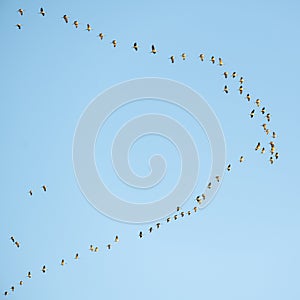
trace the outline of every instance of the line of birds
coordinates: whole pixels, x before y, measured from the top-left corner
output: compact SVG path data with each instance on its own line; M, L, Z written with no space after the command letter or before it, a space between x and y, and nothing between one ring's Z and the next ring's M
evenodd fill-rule
M186 212L182 211L180 207L177 207L175 214L166 218L165 222L169 223L173 220L177 220L179 217L182 218L187 215L189 216L193 213L197 212L200 206L195 206ZM279 159L279 154L275 149L274 141L269 141L271 156L269 160L272 165L275 159ZM218 61L217 65L222 67L224 64L222 58L218 58L218 60L212 55L209 60L213 65ZM267 122L271 122L271 114L266 112L266 108L262 107L260 111L262 115L266 118ZM198 205L201 205L206 199L206 194L203 193L195 198ZM152 233L155 228L158 229L165 223L159 222L148 228L148 234ZM226 80L231 76L233 79L238 77L238 73L234 71L231 75L226 71L222 74ZM242 76L239 79L240 85L238 89L240 95L243 95L244 91L243 85L245 80ZM260 150L261 154L265 154L266 150L259 141L255 148L255 152ZM261 125L267 136L271 133L271 130L268 128L266 122ZM99 252L99 246L89 245L89 252ZM158 52L154 44L152 44L150 53L157 54ZM10 240L19 248L20 246L20 242L16 241L12 235ZM47 12L41 7L38 13L39 14L44 17ZM138 51L139 47L138 43L134 41L132 48L136 51ZM69 16L65 14L62 17L65 23L69 23ZM224 93L229 95L229 88L226 84L223 89ZM145 232L139 230L138 237L142 239L145 235ZM254 108L249 114L251 119L253 119L256 112ZM21 8L16 11L23 17L25 10ZM88 22L85 30L89 31L94 30ZM205 61L205 56L202 52L199 56L200 61ZM257 107L260 107L261 100L256 98L255 103ZM44 264L40 272L46 273L48 269ZM182 53L181 57L184 62L187 58L187 53ZM115 49L117 46L117 40L114 39L111 43ZM175 63L175 56L173 55L169 57L171 63ZM242 154L239 159L240 164L245 161L245 158ZM102 41L105 35L101 32L97 35ZM251 100L251 95L247 92L246 98L249 103ZM77 29L80 24L76 19L73 24ZM276 132L272 131L272 139L278 138ZM232 167L231 162L226 168L228 172L231 171ZM219 183L221 178L218 174L215 177L216 182ZM19 23L15 25L20 31L22 28L22 24ZM59 264L63 267L66 263L64 259L62 259ZM119 242L119 236L117 235L114 240L115 244ZM74 257L75 261L79 259L79 253L76 253ZM26 277L30 279L32 278L32 273L28 272ZM211 189L213 185L210 181L206 188ZM110 250L113 244L106 244L106 248ZM45 193L47 190L47 186L43 184L42 188ZM20 286L24 285L24 281L20 280L18 284ZM15 291L15 286L13 286L9 289L13 292ZM33 196L33 191L29 189L29 195ZM3 294L6 296L10 293L6 290Z

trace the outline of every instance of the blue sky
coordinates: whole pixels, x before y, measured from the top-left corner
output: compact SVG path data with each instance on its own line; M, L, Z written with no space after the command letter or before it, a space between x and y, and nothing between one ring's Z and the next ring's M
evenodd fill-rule
M0 75L1 89L0 127L1 137L1 182L2 190L0 213L0 290L2 295L12 285L16 285L14 299L76 299L102 297L109 299L177 299L181 298L230 299L299 299L300 245L299 241L300 207L297 190L299 172L298 93L300 6L298 1L201 1L116 1L110 2L88 1L40 1L2 0L0 5L1 61ZM150 225L135 225L116 222L100 214L86 201L77 184L72 165L72 145L74 133L80 115L91 100L102 91L122 81L146 76L169 78L186 84L203 96L214 110L222 125L226 141L228 163L232 163L232 170L224 179L222 187L214 201L203 211L164 226L142 239L138 239L138 232L147 230ZM222 75L223 70L234 71L245 78L244 88L255 98L260 98L272 115L271 126L278 134L277 147L281 157L272 167L267 160L269 154L261 156L253 150L258 141L267 142L260 124L265 121L259 116L250 121L249 114L255 105L237 94L238 82L228 78L230 93L225 95L222 88L226 83ZM199 178L199 192L205 185L205 174L209 167L208 151L203 130L176 109L169 111L189 128L203 152L203 174ZM224 67L212 66L208 60L201 63L197 56L203 52L208 57L223 57ZM176 157L176 152L165 140L158 140L157 144L165 156ZM133 166L141 175L147 171L142 159L133 161ZM175 163L168 181L157 194L162 193L177 177ZM149 148L149 138L144 145L137 143L132 157ZM117 233L121 240L108 251L103 247L112 241ZM114 128L106 128L103 139L110 140ZM10 241L11 234L22 244L18 250ZM89 244L101 247L99 253L89 253ZM97 159L101 159L101 140L97 139ZM155 44L159 52L154 56L149 53L151 44ZM71 24L76 18L81 23L77 31ZM141 46L137 53L131 47L136 40ZM70 24L65 24L62 17L66 13L70 18ZM183 62L179 59L182 52L187 52L187 60ZM37 14L41 6L47 13L45 17ZM184 209L193 207L193 199L189 199ZM88 32L83 29L88 22L94 30ZM18 8L25 8L24 16L18 16ZM49 269L45 275L40 270L44 264ZM101 31L106 34L101 42L97 35ZM113 175L104 177L113 186ZM240 155L246 156L242 166L238 161ZM111 44L112 39L119 41L115 50ZM132 110L138 114L144 109L137 106ZM172 54L176 57L174 65L168 59ZM40 187L45 184L49 187L45 194ZM73 260L76 251L81 255L78 261ZM68 263L62 268L59 264L62 258ZM14 27L18 22L23 25L22 31ZM126 191L124 197L130 198L133 191ZM18 280L24 280L24 286L17 287ZM30 270L34 277L29 280L26 275ZM28 190L33 189L33 196L29 197ZM126 117L126 109L120 116ZM155 110L164 109L158 105Z

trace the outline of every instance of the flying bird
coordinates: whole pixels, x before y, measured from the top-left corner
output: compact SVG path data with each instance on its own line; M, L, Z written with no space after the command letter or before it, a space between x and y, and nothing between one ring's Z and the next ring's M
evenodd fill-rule
M227 94L229 91L228 87L226 86L228 85L225 85L223 90L225 90L223 91Z
M31 272L29 272L28 271L27 276L29 279L33 277L32 276Z
M250 118L253 118L255 113L255 110L253 109L250 114Z
M115 242L119 242L119 238L118 235L116 235L115 240Z
M244 157L242 155L239 160L241 164L244 160Z
M244 83L244 78L242 77L241 76L239 81L241 85L242 84Z
M232 76L234 79L237 75L237 73L235 72L234 73L233 71Z
M255 146L255 151L259 150L261 146L260 142L259 141L256 147Z
M20 30L21 30L22 26L23 25L19 23L15 25L17 26L16 27Z
M64 14L62 18L64 19L65 23L68 23L69 22L69 18L65 13L65 16Z
M275 158L278 159L279 157L279 153L277 151L275 154Z
M239 88L239 93L242 94L243 92L243 88L242 84Z
M217 182L220 182L220 176L218 175L214 178L216 178Z
M198 208L195 206L193 209L196 214Z
M23 280L19 281L19 285L22 286L23 285L23 281L21 281Z
M150 234L153 230L153 228L151 226L149 229Z
M111 248L111 244L108 244L107 247L109 251Z
M205 58L204 54L200 54L199 57L201 61L204 61L204 56Z
M151 52L152 54L156 54L157 52L157 51L154 45L152 45L151 48Z
M134 42L132 49L133 48L136 52L138 50L138 46L137 42Z
M43 266L41 271L44 273L48 270L47 269L45 265Z
M231 165L230 163L227 167L227 171L231 171Z
M266 110L264 106L261 110L261 113L264 114L265 114Z
M261 154L264 154L265 153L265 149L264 146L261 150Z
M156 225L157 228L160 228L160 225L162 224L158 223Z
M46 13L42 7L41 6L39 13L40 14L43 16L45 16Z
M266 116L268 122L270 122L271 118L271 114L269 112Z
M66 260L62 259L60 264L62 265L60 266L64 266L65 265L65 261Z
M94 250L94 249L93 245L92 246L91 244L89 249L92 253Z
M143 234L141 230L139 233L139 237L142 238L143 236Z
M91 24L87 24L87 28L86 29L87 31L91 31L92 29L90 25Z
M47 186L45 185L43 185L42 188L45 193L47 190Z
M77 260L79 259L79 255L80 254L76 253L74 259Z
M260 105L260 101L261 103L260 99L256 99L255 104L256 102L257 107L261 106Z
M215 57L213 55L210 60L214 65L215 62Z
M274 160L272 156L271 156L269 160L272 165L274 162Z
M98 36L100 39L101 40L103 40L104 36L104 35L101 31Z
M251 97L249 93L246 95L246 98L249 102L251 99Z
M15 240L13 236L11 236L10 238L14 244Z
M273 139L277 138L277 136L276 132L273 132L272 134L272 138L275 138Z
M24 12L24 11L21 7L20 10L19 8L17 12L22 16L23 16Z
M182 53L181 56L183 60L186 60L186 53Z
M173 64L175 61L175 57L173 55L169 58Z
M78 28L79 24L79 23L76 19L73 23L73 25L76 27L74 28Z
M226 70L223 74L225 78L228 78L228 72Z
M223 66L223 63L222 58L219 58L219 66Z
M117 42L118 41L114 40L110 43L112 43L114 48L117 46Z

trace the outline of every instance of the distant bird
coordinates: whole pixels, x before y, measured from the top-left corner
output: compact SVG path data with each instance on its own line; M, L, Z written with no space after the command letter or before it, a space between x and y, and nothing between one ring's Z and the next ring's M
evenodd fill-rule
M204 61L205 56L203 55L205 54L200 54L199 57L201 61Z
M271 130L267 129L265 131L267 135L271 132L269 131Z
M220 182L220 176L218 175L214 178L216 178L217 182Z
M109 251L111 248L111 244L108 244L107 247Z
M228 85L225 85L223 90L225 90L223 91L227 94L229 91L228 87L226 86Z
M264 154L265 153L265 149L264 146L261 150L261 154Z
M169 216L166 221L167 221L168 224L171 220L171 218Z
M28 271L27 276L29 279L33 277L32 276L31 272L29 272Z
M15 291L15 287L13 286L11 286L11 291L14 292Z
M151 226L149 229L150 234L153 230L153 228Z
M79 259L79 255L80 254L76 253L74 259L77 260Z
M210 189L211 189L212 185L211 181L210 183L209 181L207 188Z
M47 186L45 185L43 185L42 188L45 193L47 190Z
M73 23L73 25L76 27L74 28L78 28L79 24L79 23L76 19Z
M261 113L264 114L265 114L266 110L264 106L261 110Z
M68 23L69 22L69 18L65 13L65 16L64 14L62 18L64 19L65 23Z
M271 114L269 112L266 116L268 122L270 122L271 118Z
M195 206L193 209L196 214L198 208Z
M114 48L117 46L117 42L118 41L114 40L110 43L112 43Z
M4 294L4 296L8 296L9 292L8 294L8 291L5 291Z
M13 236L10 237L10 238L13 243L15 242L15 240Z
M191 215L191 211L188 211L187 214L190 215Z
M269 143L271 147L275 147L275 145L273 141L270 141Z
M178 217L175 213L174 218L174 220L177 220Z
M201 195L204 201L206 199L206 195L204 193Z
M20 247L20 243L17 241L16 240L15 244L17 247L18 249Z
M265 131L267 128L267 123L266 125L265 123L261 125Z
M175 57L173 55L169 58L173 64L175 61Z
M181 56L183 60L186 60L186 53L182 53Z
M253 109L250 114L250 118L253 118L255 114L255 110Z
M202 202L202 200L200 196L198 196L197 195L196 200L198 203L199 204L203 203Z
M210 60L214 65L215 62L215 57L213 55Z
M273 156L275 152L275 147L271 147L271 150L270 151Z
M219 58L219 66L223 66L223 63L222 58Z
M249 102L251 99L251 97L249 93L246 95L246 98Z
M241 164L244 160L244 157L242 155L239 160Z
M275 154L275 158L278 159L279 157L279 153L277 151Z
M158 223L156 225L157 228L160 228L160 225L162 224Z
M104 36L104 35L101 31L98 35L98 37L101 39L99 40L103 40Z
M43 16L45 16L46 13L42 7L41 6L39 13L40 14Z
M179 209L181 209L178 205L176 209L177 212L181 210Z
M41 271L44 273L48 270L47 269L45 265L43 266Z
M23 25L19 23L15 25L17 26L16 27L20 30L21 30L22 26Z
M22 286L23 285L23 281L21 281L23 280L19 281L19 285Z
M17 12L22 16L23 16L24 12L24 11L21 7L20 10L19 8Z
M237 75L237 73L235 72L234 73L233 71L232 76L234 79Z
M87 24L87 28L86 29L87 31L91 31L92 29L91 25L89 24Z
M185 214L182 210L181 215L181 217L184 217Z
M143 234L141 230L139 233L139 237L142 238L143 236Z
M271 156L269 160L272 165L274 162L274 160L272 156Z
M261 146L260 142L259 141L256 147L255 146L255 151L259 150Z
M227 171L231 171L231 165L230 163L227 167Z
M223 74L225 78L228 78L228 72L226 70Z
M92 253L94 250L94 246L92 245L91 244L89 249Z
M157 52L157 51L154 45L152 45L151 48L151 52L152 54L156 54Z
M239 81L241 85L242 84L244 83L244 78L242 77L241 76Z
M94 252L98 252L99 251L99 247L96 246L94 249Z
M118 235L116 235L115 240L115 242L119 242L119 238Z
M65 265L65 261L66 260L62 259L60 264L62 265L60 266L64 266Z
M255 102L258 108L260 105L260 99L256 99L256 100Z
M136 52L138 50L138 46L137 42L134 42L132 49L133 48Z
M277 138L277 136L276 132L274 132L273 131L272 136L273 139Z
M243 92L243 88L242 84L239 88L239 93L242 94Z

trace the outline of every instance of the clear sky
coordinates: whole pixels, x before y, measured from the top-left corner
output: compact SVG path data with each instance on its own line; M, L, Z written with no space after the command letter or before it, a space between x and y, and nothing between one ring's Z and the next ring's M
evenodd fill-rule
M44 1L0 0L0 66L1 98L0 121L1 142L0 267L0 290L2 294L14 284L16 291L8 296L17 299L81 299L85 298L126 299L274 299L299 299L300 207L297 187L299 179L299 135L298 131L299 93L298 81L300 44L299 39L300 17L300 4L298 0L276 1L157 1ZM169 78L190 86L207 100L220 120L226 140L228 163L232 163L232 171L226 174L221 189L210 206L196 214L164 225L159 229L139 240L138 231L146 232L150 225L135 225L116 222L97 212L82 195L76 181L72 163L72 142L78 120L84 109L96 95L113 85L127 80L146 76ZM245 78L244 89L250 92L254 99L259 98L272 116L270 127L277 131L278 139L275 144L281 156L272 167L268 161L269 154L261 155L253 150L257 142L266 142L267 138L260 126L265 120L259 115L250 121L249 113L256 105L238 94L238 82L228 78L230 93L226 96L223 91L225 81L221 73L235 71ZM176 179L178 168L176 150L162 138L153 143L151 136L135 145L131 159L133 168L142 175L148 172L144 157L159 150L170 161L171 173L162 188L155 191L155 197L160 197ZM201 151L200 159L203 164L195 196L206 184L206 173L209 168L209 152L202 129L185 115L170 106L169 112L189 129ZM116 124L128 114L146 110L165 111L163 106L148 103L143 106L129 107L114 118L97 140L96 155L97 161L101 161L103 146L115 134ZM103 177L106 184L117 187L115 193L136 201L141 195L117 186L108 165ZM223 58L224 67L214 66L207 59L212 56ZM104 245L112 242L117 233L121 240L108 251ZM155 44L159 52L155 56L149 53L151 44ZM12 235L22 244L19 249L9 240ZM88 252L90 243L100 248L98 253ZM131 46L136 40L141 47L136 53ZM183 208L190 209L194 204L192 197ZM179 57L182 52L187 52L187 59L184 63ZM70 18L70 23L66 25L62 17L66 13ZM45 18L38 14L41 6L47 13ZM83 30L88 22L94 29L90 32ZM206 61L200 62L198 55L205 52ZM78 30L71 25L74 20L80 21ZM22 17L16 11L21 7L26 11ZM238 161L241 154L246 157L242 166ZM110 42L114 39L119 42L115 50ZM151 190L144 199L147 203L152 197ZM106 35L102 41L96 35L102 32ZM170 55L175 55L175 64L170 64ZM41 187L44 183L49 187L45 194ZM49 269L43 275L41 269L44 264ZM60 259L65 259L67 265L60 267ZM32 279L25 278L28 271L32 271ZM76 252L80 255L79 261L73 260ZM19 288L18 281L24 279L24 285ZM23 25L20 31L16 26L17 22ZM32 188L33 196L27 194Z

